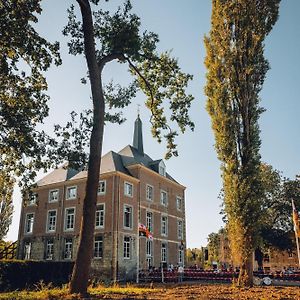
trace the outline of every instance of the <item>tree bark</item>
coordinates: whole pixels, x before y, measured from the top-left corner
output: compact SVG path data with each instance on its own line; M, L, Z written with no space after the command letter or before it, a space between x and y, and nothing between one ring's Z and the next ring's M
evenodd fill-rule
M90 141L90 152L88 164L88 172L87 177L86 192L83 204L83 209L78 250L70 284L70 293L74 293L87 294L88 281L91 262L92 258L94 239L95 217L97 198L97 189L99 180L100 172L101 157L104 125L104 114L105 106L101 80L101 72L97 64L95 48L95 43L93 31L93 23L90 5L88 0L77 0L81 10L83 24L84 40L85 54L88 67L93 103L93 126Z
M247 258L246 256L240 268L240 270L238 280L238 286L245 287L252 287L253 285L253 254L249 254Z

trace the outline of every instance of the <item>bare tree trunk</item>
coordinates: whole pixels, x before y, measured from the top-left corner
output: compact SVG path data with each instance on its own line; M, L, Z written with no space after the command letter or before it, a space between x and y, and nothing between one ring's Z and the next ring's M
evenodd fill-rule
M91 262L92 258L94 239L95 216L97 197L97 189L99 180L102 146L104 122L104 111L105 107L101 79L101 71L98 67L95 50L95 44L93 30L93 23L90 5L88 0L77 0L80 6L82 16L84 37L85 54L87 62L90 80L93 104L93 127L90 140L90 152L88 166L88 171L86 188L86 192L83 204L83 210L78 251L70 283L70 293L74 293L87 294L87 289Z
M238 281L238 286L244 287L244 286L248 287L252 287L253 285L253 255L248 255L250 256L246 257L241 266L240 269Z

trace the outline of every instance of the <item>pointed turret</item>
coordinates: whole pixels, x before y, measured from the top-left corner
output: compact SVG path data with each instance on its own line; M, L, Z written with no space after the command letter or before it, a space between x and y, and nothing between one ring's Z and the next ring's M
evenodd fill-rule
M134 127L133 145L133 147L137 149L140 154L144 155L143 145L142 128L142 122L140 118L139 113L138 114L137 119L136 119Z

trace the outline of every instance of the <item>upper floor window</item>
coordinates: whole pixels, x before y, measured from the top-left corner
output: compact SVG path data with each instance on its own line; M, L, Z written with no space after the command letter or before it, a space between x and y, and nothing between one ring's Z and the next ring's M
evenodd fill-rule
M124 195L131 197L133 197L133 185L131 183L125 182L124 185Z
M65 215L65 230L68 231L74 230L75 220L75 208L66 208Z
M95 226L97 228L103 228L104 226L105 215L105 211L104 204L98 204L96 209L96 213Z
M131 255L131 246L130 237L128 236L124 236L123 252L123 255L124 259L130 259Z
M48 210L47 223L47 232L55 232L56 228L56 224L57 212L56 210L50 210L49 212Z
M66 259L72 259L73 242L74 241L70 238L66 238L68 239L65 239L64 249L63 258Z
M53 260L54 256L54 241L52 240L47 240L46 242L45 257L46 260Z
M34 213L30 213L26 215L25 224L25 234L28 234L33 232L34 217Z
M94 245L94 258L102 258L103 256L103 236L95 236Z
M161 191L160 197L161 203L162 205L167 206L168 202L167 192L162 190Z
M76 199L77 195L77 186L70 186L72 187L67 187L66 195L66 199L68 200L72 199Z
M176 202L177 210L181 211L182 209L182 198L180 196L176 196Z
M166 167L162 159L159 164L159 174L163 176L166 176Z
M106 192L106 181L104 180L100 180L98 186L98 195L104 195Z
M168 235L168 220L167 216L162 216L161 219L161 235L166 236Z
M52 189L54 190L50 190L49 193L49 199L48 197L49 202L54 202L58 201L59 197L59 190L57 189Z
M132 229L132 207L128 205L124 205L124 228L128 229Z
M149 201L153 201L153 196L154 198L153 191L153 186L147 184L146 187L146 199Z
M148 211L146 213L146 226L150 232L153 232L153 213Z
M178 220L177 227L178 239L182 239L183 237L183 222L182 220Z
M28 201L28 205L35 205L37 201L37 195L38 197L37 193L31 192L30 191Z

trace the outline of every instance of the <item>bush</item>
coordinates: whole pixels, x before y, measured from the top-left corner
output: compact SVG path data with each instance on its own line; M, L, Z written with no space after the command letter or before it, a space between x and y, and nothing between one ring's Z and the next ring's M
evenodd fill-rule
M37 284L42 281L46 284L51 283L55 286L60 286L68 282L72 271L73 266L74 262L63 262L41 261L32 261L10 260L2 260L0 263L0 291L6 291L19 290L27 288L33 288Z

